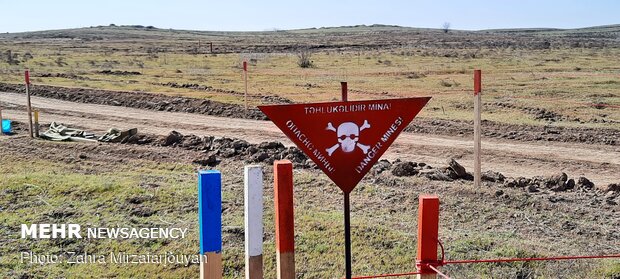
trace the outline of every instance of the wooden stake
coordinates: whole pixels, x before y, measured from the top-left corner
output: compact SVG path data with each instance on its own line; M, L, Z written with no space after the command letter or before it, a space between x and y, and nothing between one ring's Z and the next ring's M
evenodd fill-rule
M221 210L222 206L221 193L221 175L219 171L215 170L201 170L198 174L199 230L200 252L201 256L200 279L222 279L222 261L221 257L222 243L221 233L222 229Z
M417 276L418 279L436 279L437 277L436 272L428 267L428 265L432 265L436 267L438 262L437 258L438 238L439 216L439 198L434 195L420 195L419 198L418 225L418 234L417 257L416 266L418 271L422 273Z
M29 134L32 139L33 137L33 129L32 110L31 106L30 87L30 81L29 70L25 70L25 80L26 86L27 106L27 112L29 123Z
M248 104L247 98L248 92L248 76L247 61L243 61L244 80L245 86L244 102L245 104L245 113L247 116Z
M474 186L478 188L481 184L481 70L475 70L474 73L474 161Z
M34 129L35 135L38 139L39 135L39 111L38 109L34 109Z
M341 100L344 102L348 101L348 87L347 82L343 81L342 83L341 81Z
M221 253L209 252L204 254L203 254L201 259L200 266L200 279L221 279L223 272Z
M245 208L245 249L246 253L245 262L245 279L262 279L263 277L263 189L263 171L261 165L254 165L252 166L245 166L244 176L245 186L244 200Z
M210 53L213 53L213 43L211 42L209 43L210 47Z
M294 235L293 188L293 182L292 163L288 160L274 161L274 197L275 210L276 246L277 268L277 279L295 279Z

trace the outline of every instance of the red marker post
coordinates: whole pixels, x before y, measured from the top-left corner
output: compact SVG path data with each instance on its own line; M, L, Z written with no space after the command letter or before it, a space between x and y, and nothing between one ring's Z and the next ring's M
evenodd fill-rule
M342 83L341 81L341 98L343 102L349 101L348 100L348 87L347 82L343 81Z
M29 123L29 134L32 139L34 137L33 130L32 108L31 106L30 87L30 74L28 69L26 69L25 72L26 93L27 99L27 111Z
M274 162L274 193L276 241L277 271L277 279L295 279L294 235L294 217L293 194L293 171L292 163L288 160L280 160Z
M416 266L420 274L416 277L419 279L433 279L437 278L435 271L428 266L436 267L442 264L437 258L439 218L439 198L434 195L419 195L419 201L418 224L418 236L417 255Z
M479 187L481 183L481 87L482 89L481 80L481 70L475 70L474 73L474 161L474 186Z

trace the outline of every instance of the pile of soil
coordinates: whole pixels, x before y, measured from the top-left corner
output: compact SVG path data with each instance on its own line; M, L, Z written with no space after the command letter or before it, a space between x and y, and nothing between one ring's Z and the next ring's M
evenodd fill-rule
M522 125L499 123L486 120L482 120L482 136L489 138L494 138L524 141L574 142L579 143L612 145L613 146L620 145L620 130L601 128L593 128L561 127L548 125L544 126L538 126ZM473 137L473 121L430 119L417 118L404 130L407 132L412 132L432 134L470 136Z
M216 88L208 85L202 85L195 83L183 83L169 82L167 83L156 83L155 85L164 86L174 88L181 88L197 90L204 91L221 93L239 96L244 96L245 93L233 90L229 90ZM264 95L248 94L248 97L256 100L260 100L264 103L268 103L289 104L293 103L291 100L283 97L275 96Z
M253 144L241 139L222 137L186 135L173 131L166 136L158 136L141 134L124 143L77 143L68 145L38 140L27 140L27 130L22 122L14 122L14 136L21 140L9 140L3 151L26 156L45 150L40 159L75 164L76 171L85 171L81 165L96 157L94 162L109 161L114 165L132 159L145 159L157 162L176 162L180 161L191 162L201 166L215 167L225 160L229 160L270 165L276 160L286 159L292 161L296 168L318 170L317 166L296 147L286 147L280 142L275 141ZM570 178L566 173L550 176L538 176L530 178L520 177L506 177L499 172L487 171L482 174L483 185L490 187L520 189L529 195L550 195L561 192L585 194L592 197L593 202L606 204L614 206L620 204L620 183L597 186L586 177ZM372 181L387 181L396 186L403 184L394 179L401 177L421 177L436 181L452 182L473 180L473 175L454 159L449 159L444 166L434 167L422 162L403 161L399 159L392 162L384 159L377 162L366 177ZM498 190L498 196L504 195L502 190Z
M36 96L58 99L66 101L115 106L120 106L151 110L194 113L226 117L245 118L264 120L267 119L265 115L257 109L248 109L247 116L243 107L238 105L228 104L202 99L168 96L161 94L138 92L113 91L93 89L56 87L52 86L38 85L31 88L31 95ZM5 92L13 92L24 93L25 89L23 85L0 83L0 91Z
M161 146L176 148L181 148L187 150L198 151L202 154L193 160L194 163L206 166L214 166L220 163L222 159L233 159L242 160L248 163L259 163L272 164L276 160L287 159L294 163L295 167L302 168L316 167L303 153L302 151L295 147L286 147L280 142L263 142L259 144L253 144L241 139L223 137L205 136L201 137L194 135L184 135L175 131L171 131L166 137L150 136L141 136L131 143L144 145Z
M524 191L531 194L536 193L546 194L550 192L572 192L589 193L594 194L593 198L597 198L609 205L617 205L620 201L620 183L616 183L601 187L596 187L588 178L581 176L576 179L571 178L565 173L549 176L536 176L531 178L519 177L518 178L506 177L501 173L492 171L487 171L482 173L481 180L488 186L494 185L495 186L509 188L520 188ZM430 180L442 181L473 180L473 175L454 159L448 159L447 166L434 168L424 163L396 160L393 164L386 160L380 160L374 167L370 174L374 176L384 172L400 177L407 176L413 176L424 177ZM497 195L501 196L504 193L500 190Z
M98 74L113 75L125 76L132 75L141 75L142 73L135 71L126 71L114 70L116 71L108 70L97 71Z
M259 144L251 144L244 140L232 138L207 136L201 137L194 135L184 135L173 130L166 137L144 136L130 143L157 146L164 146L202 152L203 154L194 159L194 163L206 166L215 166L225 159L242 160L247 163L264 163L270 165L276 160L287 159L293 162L296 168L318 168L301 150L295 147L286 147L280 142L263 142ZM529 178L520 177L516 178L507 178L501 172L487 171L481 175L481 180L489 185L497 185L502 187L521 188L530 193L535 193L543 191L564 192L570 191L608 193L608 203L613 205L616 197L620 196L620 183L598 188L588 178L581 176L576 179L570 178L564 173L548 177L540 176ZM449 159L444 167L434 167L422 162L402 161L398 159L393 162L384 159L377 162L369 172L370 176L388 175L398 177L418 176L437 181L453 181L462 180L473 181L473 175L454 159Z
M86 77L85 77L71 73L43 73L35 75L37 77L43 77L50 78L48 77L59 78L63 78L77 80L91 80L90 78Z

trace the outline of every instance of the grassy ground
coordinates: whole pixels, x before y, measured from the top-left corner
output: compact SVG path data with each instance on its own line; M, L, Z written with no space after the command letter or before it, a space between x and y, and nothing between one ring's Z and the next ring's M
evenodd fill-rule
M78 155L72 150L83 150L84 158L55 161L40 159L44 153L21 154L11 151L17 143L3 139L2 144L10 147L2 151L0 211L0 234L5 235L0 241L0 273L10 278L85 278L95 274L101 278L196 278L199 265L123 264L56 264L44 265L20 263L20 252L57 253L72 251L102 254L113 252L164 254L168 253L193 255L198 251L197 230L196 167L188 163L138 159L137 155L111 160L96 161L98 155L113 146L90 147L78 144L36 143L37 148L67 149L69 159ZM458 182L438 184L421 178L404 179L378 176L364 181L352 194L352 219L354 266L355 274L363 275L413 271L414 267L416 241L417 195L430 191L439 194L442 200L441 235L449 259L546 256L591 253L618 249L604 246L618 242L585 235L574 235L555 226L573 220L583 209L566 210L549 204L544 197L531 196L523 192L505 190L511 197L503 200L494 199L495 188L475 189L471 184ZM295 171L295 206L297 271L299 278L341 278L343 269L343 249L341 195L338 189L315 171ZM620 273L620 262L592 260L555 263L525 263L449 266L444 269L454 278L616 278ZM35 240L19 238L19 226L24 223L77 223L85 226L118 227L169 227L188 228L189 236L184 239L156 240ZM242 161L225 161L218 167L223 173L224 270L226 279L243 277L243 202ZM265 278L275 278L273 199L271 169L267 165L265 169ZM590 220L591 211L587 211L583 223L576 224L579 229L595 231L615 230ZM548 231L537 229L537 223L547 223ZM549 212L556 217L549 220Z

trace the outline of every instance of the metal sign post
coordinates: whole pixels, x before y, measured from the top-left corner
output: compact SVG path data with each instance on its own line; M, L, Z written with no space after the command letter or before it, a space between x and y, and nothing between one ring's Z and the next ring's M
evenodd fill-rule
M268 116L281 131L290 139L343 191L344 197L345 255L346 278L352 278L350 223L350 193L372 167L386 151L396 138L407 126L427 103L431 97L361 101L357 101L259 106L260 110ZM346 83L342 83L343 88L342 95L346 98Z
M344 222L345 244L345 273L347 279L352 279L352 261L351 244L350 221L350 194L346 192L344 194Z
M352 277L352 258L351 245L350 222L350 195L348 192L344 192L344 222L345 244L345 270L346 278L349 279ZM348 98L348 87L347 82L343 81L341 84L341 97L343 102L347 102Z

